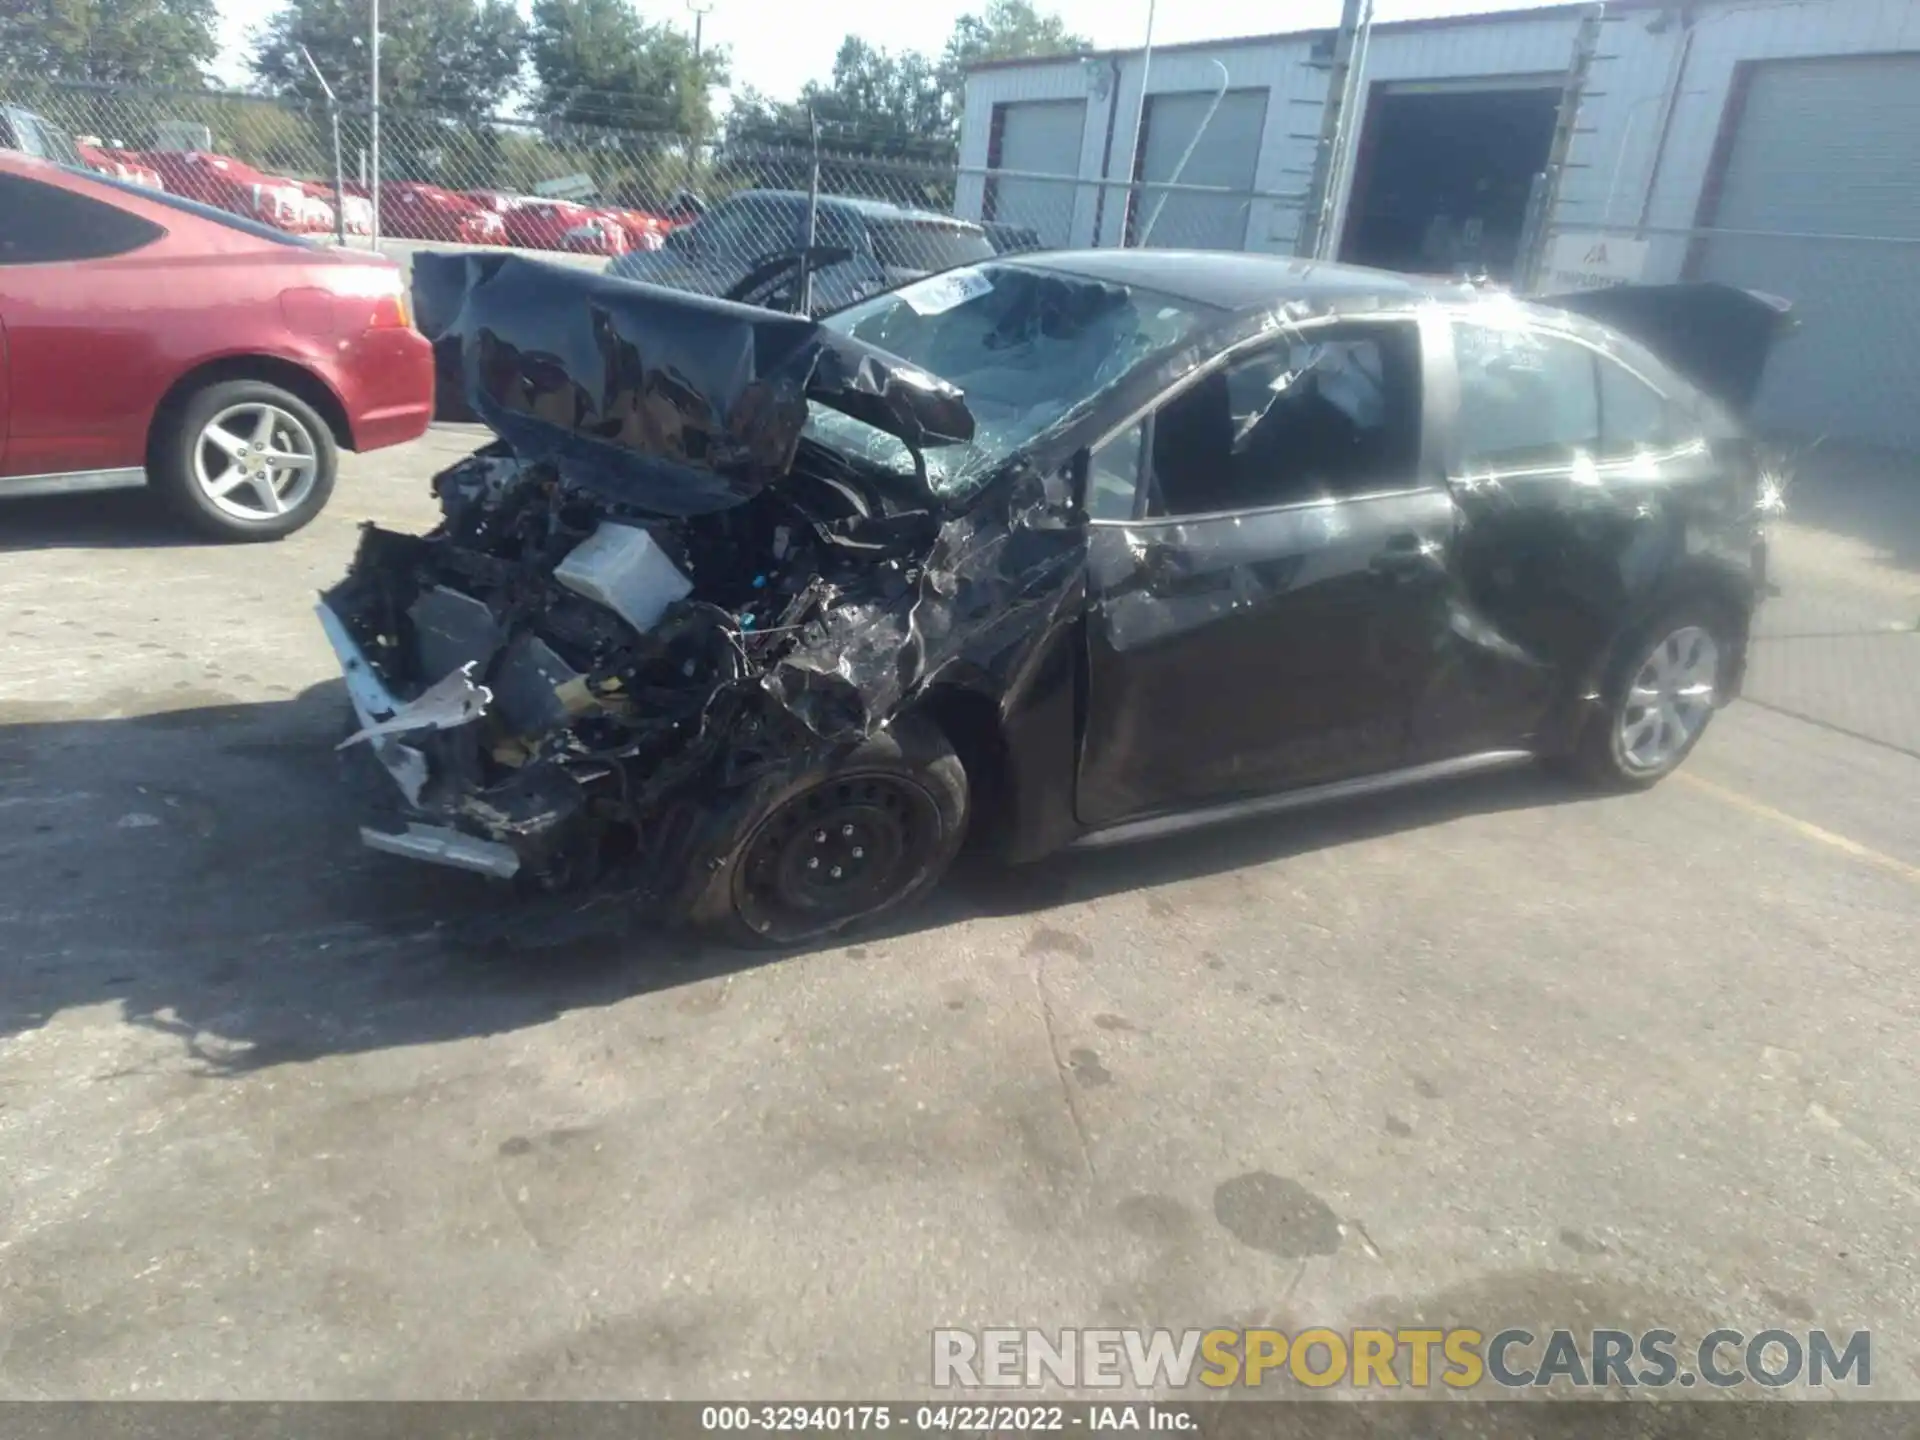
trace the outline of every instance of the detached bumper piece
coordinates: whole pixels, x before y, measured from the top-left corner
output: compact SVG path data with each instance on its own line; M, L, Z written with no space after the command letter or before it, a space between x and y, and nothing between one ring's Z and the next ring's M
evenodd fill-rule
M448 827L408 823L401 832L391 833L364 826L359 830L363 843L372 849L409 858L438 863L499 879L511 879L521 870L519 856L507 845L473 837Z

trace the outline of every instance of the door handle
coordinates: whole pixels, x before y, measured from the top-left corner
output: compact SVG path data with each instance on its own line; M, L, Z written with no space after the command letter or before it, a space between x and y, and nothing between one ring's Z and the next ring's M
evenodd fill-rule
M1403 582L1435 573L1441 567L1438 550L1416 535L1394 536L1369 562L1370 570L1387 581Z
M1149 583L1157 587L1165 587L1180 577L1173 552L1169 547L1159 544L1149 544L1141 555L1141 568Z

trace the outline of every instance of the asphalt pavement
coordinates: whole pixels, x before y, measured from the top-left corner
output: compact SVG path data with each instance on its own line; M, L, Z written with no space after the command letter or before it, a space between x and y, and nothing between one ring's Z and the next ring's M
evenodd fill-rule
M1920 557L1889 542L1887 523L1820 512L1783 526L1750 700L1720 715L1686 772L1644 796L1592 798L1522 771L959 883L880 934L776 960L606 929L596 914L531 923L473 880L362 852L330 756L345 705L310 602L347 564L359 519L431 524L427 476L473 441L441 430L417 447L352 460L328 515L276 547L202 546L158 529L136 496L22 503L0 517L0 1317L0 1397L846 1397L927 1393L930 1331L943 1326L1419 1324L1872 1330L1876 1397L1920 1398L1920 806Z

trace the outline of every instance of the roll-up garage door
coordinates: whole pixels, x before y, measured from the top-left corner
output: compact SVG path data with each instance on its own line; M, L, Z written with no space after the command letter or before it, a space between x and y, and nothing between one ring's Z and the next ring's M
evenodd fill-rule
M1760 426L1807 438L1822 436L1904 448L1920 448L1920 170L1920 55L1870 56L1755 63L1736 80L1731 137L1706 224L1713 230L1768 234L1712 234L1700 245L1696 275L1771 292L1793 301L1801 327L1772 357L1753 413Z
M989 219L1034 230L1045 247L1062 248L1070 243L1076 187L1071 178L1078 174L1087 109L1085 100L1004 103L996 107L993 169L1030 175L1059 175L1070 178L1059 181L996 175L990 178Z
M1132 242L1159 248L1244 250L1252 191L1270 92L1264 89L1227 91L1209 121L1207 116L1215 97L1210 91L1152 95L1147 102L1138 176L1148 182L1177 180L1182 185L1221 187L1240 193L1223 195L1143 188L1132 212ZM1193 144L1183 169L1179 162Z

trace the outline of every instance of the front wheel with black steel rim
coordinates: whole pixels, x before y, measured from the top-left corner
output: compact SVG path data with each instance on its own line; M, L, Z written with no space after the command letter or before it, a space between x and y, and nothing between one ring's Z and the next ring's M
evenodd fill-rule
M1675 609L1635 634L1619 651L1604 692L1605 710L1593 717L1582 736L1573 766L1585 779L1619 788L1647 788L1678 768L1702 737L1717 707L1731 649L1723 623L1708 609Z
M964 769L940 729L917 717L902 717L840 759L749 800L733 833L739 837L695 904L691 916L696 926L733 943L779 948L803 944L849 928L916 899L932 888L950 867L964 836L969 789Z
M216 383L192 394L157 419L151 457L154 482L177 514L203 533L230 541L279 539L306 525L324 509L337 477L337 449L326 423L299 397L268 383L242 380Z

